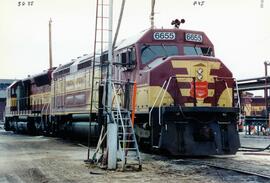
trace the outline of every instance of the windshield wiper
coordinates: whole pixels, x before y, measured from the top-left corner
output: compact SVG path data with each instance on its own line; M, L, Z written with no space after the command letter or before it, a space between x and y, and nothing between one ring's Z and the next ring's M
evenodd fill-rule
M146 50L148 49L154 54L152 55L156 55L156 53L152 50L154 49L151 49L150 45L143 44L145 45L143 45L144 47L143 49L142 47L141 54Z
M211 56L209 52L210 52L211 48L212 47L208 47L206 54L206 56Z
M196 53L197 56L198 54L198 52L196 48L197 48L197 45L195 43L194 49Z
M165 44L161 44L163 49L165 53L165 55L164 59L168 57L169 55L164 45Z

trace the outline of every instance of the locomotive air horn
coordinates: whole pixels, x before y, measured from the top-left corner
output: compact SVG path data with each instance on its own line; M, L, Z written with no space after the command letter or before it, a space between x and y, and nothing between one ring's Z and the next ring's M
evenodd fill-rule
M179 28L181 23L183 23L181 24L185 23L185 19L181 19L181 21L180 21L177 19L173 20L171 23L171 25L173 25L175 26L173 27L178 29Z

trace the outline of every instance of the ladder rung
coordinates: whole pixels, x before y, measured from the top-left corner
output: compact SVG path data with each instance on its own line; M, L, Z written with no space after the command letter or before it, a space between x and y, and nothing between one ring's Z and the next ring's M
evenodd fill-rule
M122 148L125 150L137 150L137 148Z
M121 142L135 142L135 140L118 140Z
M96 29L99 31L112 31L112 29L102 28L104 29ZM107 43L109 42L107 41L102 41ZM98 42L102 42L101 41L100 41L96 41Z
M116 120L118 120L118 125L122 126L122 124L124 125L129 125L132 126L130 125L130 121L128 120L123 119L121 120L121 118L115 118ZM123 122L123 123L122 123Z
M109 19L109 17L99 16L96 18L100 18Z
M131 128L133 126L128 125L124 125L125 130L127 128ZM123 126L119 126L118 128L123 129Z
M121 111L121 113L129 113L129 111ZM113 110L113 113L117 113L119 112L115 110L114 112Z
M139 159L138 155L134 153L135 154L131 153L133 154L128 154L124 156L127 157L137 157Z
M109 41L95 41L98 43L109 43Z
M132 126L128 125L125 125L124 128L127 129L131 129ZM123 126L121 125L120 124L118 128L123 129Z
M130 133L125 133L125 135L130 135L134 133L132 133L128 132ZM124 135L124 133L122 132L117 133L120 135Z
M123 114L122 117L121 115L122 119L126 119L126 120L131 118L127 117L123 117ZM120 118L120 115L113 115L117 118L117 117Z
M97 4L100 6L109 6L109 4Z
M139 166L139 169L141 169L141 163L126 163L126 166Z
M123 124L122 126L121 122L119 125L118 123L119 127L133 127L129 124Z
M122 119L131 119L128 117L123 117L123 116L122 114ZM118 116L120 119L120 115L113 115L117 118Z
M124 127L124 128L126 131L130 131L131 133L131 126L128 126ZM122 130L123 128L123 127L119 127L118 126L119 130L124 131Z
M122 120L129 120L131 118L123 118L122 116ZM113 116L117 119L121 119L120 116Z

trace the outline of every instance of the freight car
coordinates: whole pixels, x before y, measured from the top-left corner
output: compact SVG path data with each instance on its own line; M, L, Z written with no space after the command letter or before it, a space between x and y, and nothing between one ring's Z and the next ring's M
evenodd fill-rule
M135 132L139 143L148 147L164 149L175 155L196 155L235 154L240 145L237 129L237 115L238 109L234 106L233 93L235 83L231 72L215 55L213 45L204 32L179 29L152 29L144 31L133 37L121 41L114 50L114 57L113 78L116 80L137 81L137 93L135 117ZM32 132L41 131L48 133L68 133L86 135L88 130L89 122L89 116L91 115L91 130L94 136L98 136L99 122L99 117L98 107L89 114L90 96L91 87L95 87L93 100L99 101L98 106L105 100L100 86L91 85L91 74L93 66L93 56L85 55L69 63L31 78L16 82L8 88L8 101L5 124L6 130L28 129ZM106 50L101 56L96 58L101 64L96 70L101 76L105 76L107 71L102 69L103 62L106 66L107 54Z

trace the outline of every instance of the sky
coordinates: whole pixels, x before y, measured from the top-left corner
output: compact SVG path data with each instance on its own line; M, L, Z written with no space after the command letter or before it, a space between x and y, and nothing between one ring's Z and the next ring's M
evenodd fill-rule
M53 66L59 66L59 64L64 64L77 57L89 53L93 52L94 38L95 6L97 0L0 0L0 79L21 79L31 75L38 74L49 67L48 34L48 23L50 18L52 18L52 36ZM173 19L179 19L183 18L187 21L179 28L194 30L199 30L205 32L215 46L215 53L217 58L221 59L226 66L231 70L235 78L240 79L255 77L259 77L264 75L264 66L263 62L270 59L270 0L203 0L156 0L155 13L155 26L158 28L173 28L170 24ZM126 0L126 4L118 40L131 36L150 27L150 10L151 0ZM114 0L114 32L116 26L121 4L121 0ZM203 5L198 5L198 2L203 3Z

